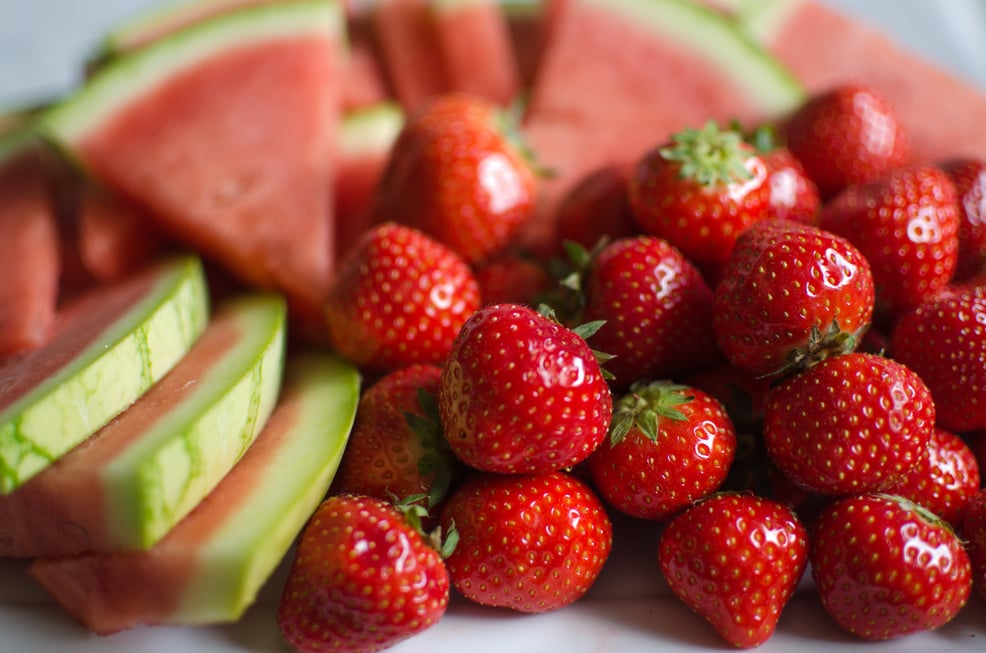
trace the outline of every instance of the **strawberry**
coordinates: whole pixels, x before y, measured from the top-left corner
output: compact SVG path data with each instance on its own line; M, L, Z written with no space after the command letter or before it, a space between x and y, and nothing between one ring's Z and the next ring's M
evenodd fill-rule
M552 287L553 282L547 266L533 258L508 250L492 256L474 266L474 275L479 286L484 304L505 303L536 305L538 298Z
M445 561L453 586L464 596L475 603L530 613L538 613L558 609L582 597L596 580L612 548L612 526L601 501L585 483L562 471L528 475L508 475L476 473L451 493L441 513L442 527L456 529L459 538L454 550Z
M732 364L758 375L779 375L801 369L829 355L852 351L870 324L874 306L874 284L868 262L858 249L844 239L815 227L781 219L760 220L741 234L715 292L714 315L714 332L718 346Z
M409 117L395 141L377 187L372 212L375 221L396 221L419 229L445 244L468 262L475 263L506 247L520 228L534 215L537 175L516 135L516 128L509 113L484 99L463 93L452 93L434 97Z
M860 494L843 498L823 508L814 526L810 558L812 573L824 608L837 625L861 639L882 640L940 627L951 620L967 602L971 585L970 561L957 536L946 524L919 506L901 497L878 494Z
M754 222L768 215L770 189L767 180L767 166L752 145L745 142L741 131L721 128L711 120L702 129L687 129L673 135L669 141L647 152L637 164L630 178L629 191L631 209L642 232L666 239L699 266L713 268L725 263L739 234Z
M814 225L818 223L820 216L821 199L817 186L809 176L801 163L787 147L776 146L761 154L767 169L767 183L770 189L768 204L771 217L787 219L805 224Z
M478 285L468 265L448 248L415 229L392 223L386 223L368 229L340 263L325 306L326 321L332 344L340 353L363 368L375 371L388 371L414 363L439 363L444 360L461 325L480 304Z
M637 227L629 204L628 191L629 178L632 170L631 165L611 164L592 171L575 184L563 199L557 210L556 223L559 242L571 241L591 250L604 238L611 240L637 235Z
M714 492L726 478L735 455L737 439L734 427L721 404L711 396L697 389L668 382L638 383L615 402L610 437L587 459L590 476L601 497L618 510L635 517L654 520L666 518L694 501Z
M454 343L443 370L438 397L441 424L452 451L469 466L485 471L509 473L534 473L566 468L586 459L605 437L612 417L611 393L593 351L580 334L523 305L499 304L482 307L466 321Z
M821 227L845 238L855 245L869 261L876 287L876 312L893 317L916 306L950 281L957 265L959 218L954 186L946 174L939 169L924 164L895 170L873 182L850 187L826 204L822 212Z
M788 148L802 164L808 175L816 184L823 200L830 199L847 187L872 181L893 169L906 165L910 159L910 138L891 103L872 87L856 84L844 84L813 96L786 119L781 127L782 136Z
M658 559L661 570L671 589L686 605L709 623L727 642L739 648L754 648L766 642L774 632L781 613L797 586L805 570L808 557L808 540L805 528L790 509L774 501L750 494L719 493L711 496L688 508L670 520L660 537L658 549Z
M606 363L606 368L613 376L613 387L626 388L637 380L667 378L696 367L710 366L721 361L712 330L713 295L698 269L667 241L651 236L640 236L615 241L603 247L590 261L581 281L584 298L583 320L605 322L593 337L593 347L614 357Z
M891 334L891 349L896 358L919 374L929 388L936 402L938 423L944 428L958 433L986 428L986 403L983 399L986 388L986 302L986 286L967 286L943 292L898 320Z
M303 529L277 611L277 623L284 638L300 653L369 653L387 648L434 625L445 613L449 600L450 582L441 555L414 527L397 507L385 501L354 495L334 495L324 500Z
M944 162L939 165L950 178L955 186L960 211L958 260L955 278L964 279L986 271L986 159L956 158Z
M971 563L973 575L973 587L979 596L986 600L986 488L977 491L970 500L961 529L961 534L966 543L966 547Z
M894 360L864 353L848 353L828 358L774 386L769 392L765 412L764 438L768 455L781 471L799 485L819 494L832 495L885 490L895 487L926 453L935 422L935 406L927 388L916 373Z

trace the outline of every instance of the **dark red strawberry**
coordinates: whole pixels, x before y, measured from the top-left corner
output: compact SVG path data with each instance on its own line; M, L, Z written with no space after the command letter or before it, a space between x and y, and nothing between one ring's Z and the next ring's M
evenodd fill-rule
M969 502L961 530L961 535L965 541L973 572L973 587L979 596L986 600L986 488L977 491Z
M717 490L728 474L734 458L737 444L735 428L721 404L711 396L697 389L668 382L638 383L615 402L610 436L588 459L589 472L594 485L608 504L631 516L654 520L666 518L695 501Z
M593 171L580 180L568 193L559 206L556 219L559 242L571 241L591 250L605 237L610 241L636 235L638 230L629 204L628 187L632 165L611 164Z
M940 167L946 172L955 185L960 218L959 227L959 247L957 268L954 276L958 279L965 279L986 271L986 159L959 158L943 162Z
M728 363L724 363L718 366L691 371L683 379L684 383L699 389L711 395L723 405L730 418L737 427L759 431L762 426L763 415L771 382L769 378L759 376Z
M870 324L874 307L874 286L868 260L845 239L815 227L780 219L766 219L753 225L740 236L715 292L714 331L719 348L731 363L756 375L777 375L801 369L829 355L853 351Z
M441 519L446 530L454 526L459 539L446 564L453 585L463 596L476 603L530 613L538 613L558 609L582 597L595 582L612 549L612 526L602 503L585 483L562 471L528 475L507 475L478 473L468 479L451 494L442 510Z
M808 538L805 528L790 509L776 502L750 494L721 493L702 500L673 518L661 534L658 553L660 567L672 590L686 605L703 618L728 642L737 648L754 648L766 642L773 634L783 609L793 594L806 568L808 557Z
M495 255L474 266L474 274L480 289L483 304L512 303L536 306L540 296L553 287L554 283L547 266L540 261L512 251L506 251Z
M761 155L767 168L767 180L770 190L768 205L768 211L771 217L786 219L805 224L816 225L820 218L821 199L817 186L807 173L801 163L787 147L774 147Z
M612 417L612 397L596 358L583 337L550 318L522 305L499 304L482 307L467 320L457 337L443 369L438 399L442 428L453 452L465 463L479 470L509 473L535 473L567 468L587 458L605 437Z
M908 500L891 495L863 494L840 499L822 510L812 531L811 560L812 573L824 607L837 625L861 639L883 640L937 628L949 622L967 602L971 587L970 561L958 537L945 523Z
M415 229L387 222L370 229L364 234L340 263L325 306L326 319L332 344L340 353L363 368L378 371L389 371L414 363L439 363L444 360L462 324L480 305L478 285L468 265L448 248Z

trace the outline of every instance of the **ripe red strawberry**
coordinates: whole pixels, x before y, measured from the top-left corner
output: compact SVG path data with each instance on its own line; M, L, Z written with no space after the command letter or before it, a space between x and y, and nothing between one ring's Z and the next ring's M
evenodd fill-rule
M711 396L697 389L668 382L638 383L615 402L610 436L587 460L591 478L601 497L610 505L634 517L657 520L668 517L696 500L714 492L725 480L734 459L737 441L734 427L721 404Z
M769 393L765 414L764 438L768 454L780 470L796 483L819 494L832 495L887 490L896 486L926 453L935 422L935 408L928 390L916 373L892 359L856 352L830 357L774 386Z
M441 519L444 528L455 527L459 538L454 550L446 560L449 575L454 586L463 596L477 603L531 613L538 613L558 609L582 597L594 583L610 553L612 545L612 526L602 503L585 483L562 471L528 475L508 475L477 473L452 492L442 510Z
M808 557L808 538L805 528L790 509L774 501L750 494L721 493L706 498L671 519L660 538L658 558L662 573L673 591L686 605L703 618L729 643L740 648L753 648L766 642L774 632L781 613L797 586L805 570Z
M468 265L449 249L415 229L387 222L372 228L364 234L340 263L324 309L332 345L343 355L363 368L378 371L390 371L416 362L439 363L444 360L462 324L480 304L478 285Z
M626 388L637 380L668 378L688 370L712 365L722 360L715 343L712 327L713 294L698 269L675 248L663 239L650 236L640 236L614 241L604 247L589 263L582 282L584 301L583 319L587 321L606 321L592 339L593 347L615 357L606 362L606 368L613 376L613 387Z
M787 147L776 146L761 155L767 168L767 180L770 190L767 210L772 217L786 219L805 224L816 225L820 218L821 199L817 186L807 173L801 163Z
M986 271L986 159L959 158L946 161L940 165L955 185L960 218L958 263L955 275L956 279L965 279Z
M718 346L730 362L757 375L776 375L798 370L826 356L854 350L870 323L874 307L874 284L868 262L858 249L844 239L815 227L780 219L766 219L753 225L740 236L715 292L714 331Z
M986 286L965 286L940 293L934 298L898 320L891 334L891 347L894 357L915 371L926 383L936 403L938 423L944 428L958 433L986 428L986 364Z
M628 185L632 169L630 165L611 164L593 171L580 180L568 193L559 206L556 218L559 242L572 241L588 249L594 248L604 237L613 240L636 235L638 230L629 204Z
M335 495L324 500L303 530L277 612L277 623L285 639L300 653L370 653L387 648L434 625L445 613L449 599L450 583L441 555L406 519L403 513L392 504L378 499L351 495Z
M513 304L498 304L480 308L465 322L444 366L438 398L442 428L453 452L465 463L479 470L509 473L535 473L567 468L585 459L605 437L613 414L611 393L593 351L578 333L527 307Z
M441 432L435 401L442 369L433 364L413 364L383 376L365 390L360 399L355 421L343 456L333 482L333 493L360 494L394 502L422 495L427 496L433 506L445 495L454 474L456 460L449 450Z
M810 560L814 579L824 607L837 625L862 639L883 640L940 627L952 619L967 602L971 585L970 561L960 541L946 524L908 500L890 495L862 494L841 499L822 509L813 530Z
M892 104L873 88L857 84L845 84L814 96L789 116L782 127L783 137L788 147L817 185L823 201L831 198L848 186L870 182L890 170L906 165L910 158L910 137L900 121Z
M509 303L536 305L539 297L553 287L553 281L546 265L535 259L510 251L505 251L481 262L474 266L474 275L479 286L482 299L484 304Z
M770 189L767 180L767 166L754 148L743 140L743 134L737 130L721 129L711 120L701 129L687 129L672 136L670 141L646 153L637 164L628 184L631 208L642 232L666 239L699 266L713 268L725 263L738 235L752 223L768 215Z
M961 534L966 543L966 548L971 563L973 575L973 588L982 598L986 600L986 488L977 491L968 504L967 511L961 529Z
M508 113L487 100L460 92L435 97L410 116L397 138L377 188L373 208L375 221L395 221L418 228L446 245L470 263L477 262L501 250L510 243L519 228L532 217L535 207L536 173L518 141Z
M951 280L957 264L959 218L954 186L946 174L937 168L922 165L894 170L876 181L848 188L823 207L820 226L847 239L857 247L869 261L876 288L876 309L878 313L895 316L916 306Z

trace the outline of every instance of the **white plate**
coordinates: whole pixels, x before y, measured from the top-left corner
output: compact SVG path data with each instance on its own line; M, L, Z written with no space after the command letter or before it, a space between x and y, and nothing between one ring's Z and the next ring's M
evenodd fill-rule
M514 651L563 651L570 653L641 651L672 653L731 649L671 595L655 566L656 531L620 523L615 551L598 583L582 601L549 615L521 615L475 606L456 598L440 625L391 649L396 653L462 649L475 653ZM212 627L143 627L109 637L92 636L67 617L24 575L22 562L0 560L0 653L146 653L188 651L199 653L254 652L285 653L273 617L285 571L282 567L261 594L259 601L238 624ZM0 107L60 94L76 83L80 63L107 25L157 4L158 0L101 0L92 3L75 0L3 0L0 4ZM979 0L908 0L825 0L885 30L903 44L986 88L986 4ZM758 650L769 652L828 653L833 651L969 653L986 650L986 602L975 596L958 618L940 630L884 643L862 642L851 638L830 623L806 579L803 589L787 607L774 637Z

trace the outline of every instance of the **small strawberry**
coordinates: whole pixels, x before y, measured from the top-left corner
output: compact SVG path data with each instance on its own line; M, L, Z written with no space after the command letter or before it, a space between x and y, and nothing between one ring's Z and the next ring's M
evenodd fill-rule
M465 463L479 470L508 473L536 473L566 468L586 459L605 437L613 414L611 393L593 351L580 334L527 307L514 304L497 304L480 308L464 323L444 366L438 398L442 428L453 452Z
M809 225L816 225L820 218L821 197L816 185L808 175L801 163L787 147L776 146L761 155L767 168L767 180L770 190L768 204L771 217L786 219Z
M784 121L781 130L787 147L802 164L809 176L817 185L823 200L828 200L848 186L870 182L890 170L906 165L910 158L910 138L891 103L873 88L856 84L844 84L812 97Z
M277 623L284 638L300 653L370 653L387 648L436 624L445 613L449 600L450 582L441 555L394 504L377 499L352 495L335 495L324 500L303 529L277 611Z
M715 491L724 481L733 462L737 442L735 429L721 404L711 396L697 389L668 382L638 383L615 402L610 436L588 459L589 472L594 485L608 504L633 517L657 520L666 518L693 502Z
M946 161L940 165L955 185L960 218L958 263L955 275L956 279L965 279L986 271L986 159L959 158Z
M805 528L790 509L774 501L750 494L719 493L702 500L671 519L660 538L658 552L660 568L671 589L686 605L709 623L727 642L739 648L754 648L766 642L773 634L783 609L794 592L806 568L809 544Z
M935 422L935 406L927 388L916 373L894 360L864 353L848 353L827 358L804 371L789 377L770 390L765 413L764 437L768 455L781 471L799 485L819 494L834 495L892 489L925 456Z
M325 306L326 321L332 344L341 354L365 369L385 372L414 363L439 363L444 360L462 324L480 304L478 285L469 267L454 252L415 229L390 222L368 229L340 263Z
M883 640L940 627L951 620L967 602L971 586L970 561L958 537L945 523L910 501L893 495L859 494L841 499L824 508L819 515L813 530L810 561L813 575L824 608L838 626L862 639Z
M959 218L954 186L946 174L932 166L920 165L895 170L873 182L849 187L824 206L820 227L843 237L857 247L869 261L876 288L876 312L893 317L916 306L950 281L957 265Z
M628 194L629 179L632 169L630 165L611 164L592 171L573 186L557 208L556 224L559 242L570 241L577 243L587 249L593 249L604 237L611 241L636 235L638 230L630 206Z
M508 112L486 100L463 93L453 93L435 97L410 116L396 139L376 190L372 214L376 221L396 221L419 229L445 244L468 262L475 263L506 247L520 228L532 217L535 209L536 172L515 135L516 129Z
M977 491L968 504L966 514L961 529L961 535L966 543L966 547L971 563L973 575L973 587L979 596L986 600L986 488Z
M894 357L915 371L927 385L936 403L938 423L944 428L959 433L986 428L986 340L986 286L968 286L941 293L898 320L891 334L891 347Z
M451 493L440 515L444 528L454 527L459 538L453 551L446 560L449 575L454 586L463 596L476 603L531 613L538 613L558 609L581 598L595 582L612 548L612 526L601 501L585 483L562 471L528 475L508 475L476 473Z
M719 348L732 364L758 375L777 375L801 369L826 356L854 350L862 335L870 325L874 306L874 285L868 262L858 249L844 239L815 227L781 219L766 219L753 225L740 236L715 292L714 331Z
M739 234L754 222L768 215L770 189L767 180L767 166L754 148L743 140L743 134L737 130L725 129L710 121L701 129L686 129L672 136L670 141L646 153L637 164L629 182L630 207L642 232L664 238L699 266L713 268L725 263Z

